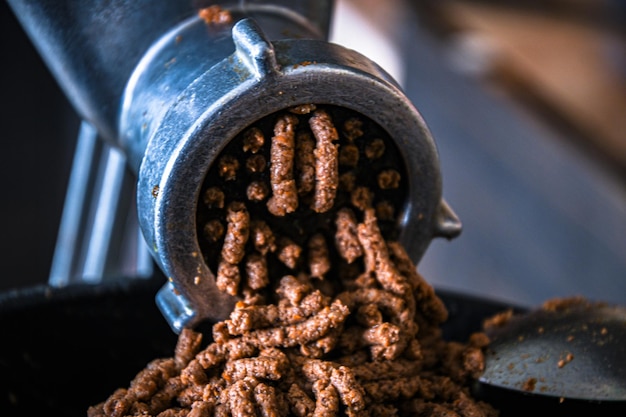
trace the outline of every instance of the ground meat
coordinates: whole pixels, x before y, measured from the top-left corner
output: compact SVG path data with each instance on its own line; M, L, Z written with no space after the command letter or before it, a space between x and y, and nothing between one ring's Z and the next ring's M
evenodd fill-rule
M217 5L213 5L208 7L200 9L198 12L198 16L202 19L208 24L226 24L232 22L232 17L229 11L223 9Z
M321 381L316 381L313 385L313 392L316 397L316 402L313 416L326 417L337 416L339 409L339 397L335 388L331 384L326 385Z
M265 256L264 256L259 253L253 253L247 256L245 264L247 284L251 289L256 290L266 287L269 283L269 277L267 263Z
M278 255L275 240L284 235L306 251L309 238L321 227L328 238L335 233L332 221L341 209L348 207L356 208L358 214L376 203L378 217L386 223L382 227L387 237L397 236L397 229L402 225L393 218L406 195L403 189L382 190L378 196L377 178L371 173L385 171L399 154L396 147L383 130L370 120L346 109L311 104L296 106L266 117L243 131L218 155L205 180L200 194L207 197L207 204L199 205L197 220L199 236L205 236L199 242L208 267L216 273L219 267L221 250L217 245L229 231L221 233L218 221L227 226L225 206L234 201L242 201L249 205L251 223L262 222L267 226L259 234L253 229L245 252L255 251L267 256L268 265L274 265ZM371 142L382 140L386 151L378 161L364 157ZM323 220L309 220L326 204L328 217ZM340 262L336 271L332 273L334 279L344 275L345 264ZM329 245L329 255L343 257L337 250L336 245ZM234 157L239 159L244 168L235 169ZM251 295L244 280L242 288L252 299L258 297ZM403 164L396 165L398 173L403 174ZM223 258L232 265L238 264L231 259ZM359 252L358 246L347 259ZM337 134L336 124L341 128L341 135ZM380 205L382 197L389 206ZM332 285L329 280L325 285L329 290ZM287 223L279 219L288 215ZM308 265L303 258L302 266ZM341 230L339 236L346 235Z
M393 163L394 145L370 119L324 106L304 105L287 109L244 131L221 153L206 178L197 217L198 231L206 236L202 250L219 290L240 298L227 320L215 323L209 336L187 329L182 332L171 359L154 360L126 388L115 391L108 399L88 410L90 417L138 415L210 417L219 416L403 416L422 415L495 417L495 409L468 396L468 384L482 372L488 339L484 333L472 334L467 343L444 341L440 327L447 317L445 306L415 267L393 233L403 201L401 157ZM240 170L233 155L239 155L246 168ZM342 129L340 138L333 121ZM271 144L263 139L272 136Z
M244 204L239 202L234 202L229 205L227 216L227 229L221 253L222 259L231 264L238 264L243 258L245 254L245 246L249 236L250 222L249 214Z
M181 370L188 365L200 348L202 341L202 334L194 332L188 329L184 329L180 335L175 350L175 355L174 355L176 367Z
M338 406L338 400L349 409L345 412L349 415L360 415L360 412L364 410L365 406L364 392L362 388L355 379L350 369L344 366L339 366L333 363L315 359L303 361L302 370L304 375L313 385L314 392L318 386L318 405L326 406L330 398L332 406L328 412ZM324 392L330 397L320 401L320 392ZM328 389L332 386L332 390Z
M296 114L305 115L303 114L308 114L316 110L317 106L314 104L303 104L305 105L301 105L295 106L289 109L290 112Z
M387 322L371 326L362 333L362 340L369 345L379 345L385 347L391 346L393 344L397 343L400 339L400 328L397 326Z
M346 192L352 192L356 185L357 180L355 174L351 170L340 175L339 180L339 190Z
M298 385L294 383L289 387L288 396L290 403L290 408L294 415L299 417L303 417L313 415L315 408L315 403L303 389Z
M253 127L244 133L243 140L243 151L246 152L250 151L255 155L263 146L265 141L264 136L262 132L259 128Z
M224 204L225 196L223 191L217 187L210 187L204 192L203 199L204 203L210 208L223 208Z
M251 345L257 347L279 347L288 348L306 344L311 341L316 340L324 336L332 329L341 326L349 313L348 309L338 300L329 306L324 308L314 316L302 322L286 326L255 330L242 336L247 345Z
M312 236L308 243L308 250L309 272L311 277L322 279L331 268L328 248L326 241L323 235L318 233Z
M254 400L254 389L258 383L254 378L247 378L235 382L226 390L229 409L233 416L247 416L252 417L256 416Z
M224 236L225 228L223 224L218 219L214 219L209 221L205 224L203 229L205 238L212 242L216 242L220 240Z
M132 380L128 389L118 389L103 403L89 409L88 414L95 416L99 415L114 416L124 416L133 410L133 414L140 413L148 407L142 405L151 400L167 382L170 378L174 378L176 374L176 364L174 359L158 359L153 361Z
M265 171L266 165L266 158L262 155L258 154L250 157L246 160L246 168L249 173L261 173Z
M398 242L388 242L389 251L392 261L396 266L399 272L406 277L413 289L413 297L408 299L414 302L419 313L418 318L423 317L425 322L429 324L433 327L437 327L448 319L448 314L447 310L440 298L436 296L433 288L417 271L413 263L404 249Z
M357 236L357 224L356 219L352 211L344 208L338 211L337 216L335 221L336 225L336 230L335 241L337 249L341 257L349 263L351 263L358 258L363 255L363 250Z
M478 348L470 347L465 347L463 354L463 368L474 378L478 378L482 373L484 371L485 361L484 355L482 349Z
M262 293L247 286L242 286L241 292L242 302L248 305L252 306L263 305L268 302L266 296Z
M365 152L366 157L370 159L377 159L382 157L385 152L386 148L385 143L381 138L377 138L372 140L366 145Z
M383 171L378 174L377 179L377 183L379 187L384 190L389 189L395 189L399 188L400 184L401 176L399 172L393 169L389 169Z
M225 260L221 260L219 264L217 272L216 280L216 284L218 288L222 291L235 296L238 292L238 287L241 280L241 277L238 265L232 264Z
M372 210L366 212L364 221L355 225L366 252L363 262L365 274L378 274L380 269L393 270L396 276L387 283L367 280L333 297L321 294L309 275L286 276L280 280L276 288L277 301L272 304L253 306L238 304L228 320L215 324L213 342L200 351L201 335L191 330L182 332L173 360L156 362L138 375L127 390L117 390L107 401L90 409L90 415L122 415L129 412L139 415L147 410L161 409L177 413L182 409L193 415L252 415L300 416L315 415L385 416L392 410L402 417L416 411L493 417L497 414L490 406L475 401L464 392L464 385L479 373L484 362L483 349L489 342L483 333L472 334L469 343L447 342L427 331L423 336L413 321L423 309L438 322L442 315L429 312L437 307L416 307L414 295L424 304L436 306L440 303L434 293L420 288L427 285L417 273L407 269L414 268L399 245L380 240ZM432 347L428 354L435 356L436 360L415 360L411 350L421 342ZM411 338L411 343L401 343L405 337ZM398 291L396 287L408 288L412 291Z
M352 144L347 144L340 147L339 152L339 165L355 168L358 164L359 158L359 150L357 146Z
M252 240L255 250L264 255L270 252L274 252L276 249L275 237L273 233L269 227L265 222L261 221L256 221L252 223Z
M315 195L312 209L319 213L326 212L333 206L337 188L339 172L338 170L337 147L334 143L338 138L337 132L327 112L321 110L317 110L309 121L310 126L316 140L316 146L314 152L316 161L315 168L315 176L316 180L315 189Z
M210 402L200 400L193 403L191 407L191 411L187 415L187 417L205 417L210 416L214 408L214 404Z
M237 172L239 168L239 161L234 156L230 155L224 155L219 159L218 164L219 170L219 174L224 180L229 181L235 180L237 176Z
M312 285L308 282L299 279L292 275L286 275L280 279L279 285L276 291L281 301L286 301L291 305L298 305L303 299L312 289Z
M512 309L508 309L501 312L487 319L483 323L483 327L487 330L493 328L501 327L507 324L512 317L513 317L514 313Z
M352 367L352 371L356 378L361 381L373 381L382 380L405 377L418 374L422 368L422 364L418 361L403 359L403 358L392 361L376 362L366 362Z
M302 252L302 248L288 238L284 237L279 240L277 256L280 261L290 269L294 269L297 267L300 256Z
M293 175L295 152L295 127L299 120L293 116L286 115L279 118L274 130L274 136L272 139L270 169L270 177L272 192L273 194L267 204L269 212L275 216L284 216L285 214L294 212L298 206L298 202L296 184Z
M365 221L357 226L357 235L360 243L363 248L365 257L365 270L376 275L378 281L383 288L395 294L403 294L407 291L407 286L391 261L389 257L387 246L380 232L374 212L371 208L365 211Z
M363 211L371 207L374 197L373 193L368 187L360 186L353 189L350 195L352 205L359 210Z
M241 335L253 330L280 324L280 312L277 306L273 305L269 305L267 306L242 306L235 309L231 314L229 320L226 321L228 332L232 335Z
M296 169L298 174L297 183L298 195L304 195L312 191L315 186L315 158L314 154L315 142L311 135L307 131L302 131L297 134L296 151Z
M590 301L581 296L570 296L572 297L558 298L553 298L546 301L541 305L542 310L549 311L565 311L572 308L587 307L591 306L592 304Z
M384 316L388 322L382 320L370 323L369 328L351 328L351 335L344 335L342 346L349 351L365 347L369 348L372 356L379 359L395 359L409 344L410 339L416 335L417 327L412 319L414 310L412 304L403 297L395 295L385 290L377 288L362 288L338 294L338 298L353 311L358 311L359 306L373 304Z
M261 352L259 356L254 358L243 358L226 363L223 374L227 381L234 381L250 377L257 379L273 380L275 381L281 379L283 375L287 370L289 364L285 355L277 349L273 349L273 354L268 355L267 353Z
M359 306L356 312L356 319L358 323L362 325L367 327L371 327L383 323L383 317L381 312L377 305L373 303L368 303L363 305Z
M390 221L394 219L395 215L395 208L391 202L384 200L386 201L381 201L377 203L375 207L376 211L376 215L379 220L384 221Z
M188 385L193 385L208 384L209 379L204 370L200 364L196 359L192 359L189 363L181 372L181 383Z
M363 121L358 118L350 118L344 122L343 128L343 132L346 138L351 142L360 137L364 135L363 126Z
M256 405L259 410L261 417L287 417L289 412L289 407L283 395L272 386L264 383L259 383L255 388L254 397Z
M347 367L343 366L333 367L330 376L330 382L337 390L342 401L343 405L347 407L347 413L350 415L356 415L363 414L366 404L364 391L362 387L357 381L351 370Z
M257 202L265 200L269 194L269 190L267 186L264 182L258 181L254 181L249 184L247 188L246 193L248 200Z
M160 415L163 413L167 413L170 409L169 407L171 403L186 386L181 381L181 377L174 377L167 380L164 386L150 399L145 408L138 410L140 413L144 413L156 415Z

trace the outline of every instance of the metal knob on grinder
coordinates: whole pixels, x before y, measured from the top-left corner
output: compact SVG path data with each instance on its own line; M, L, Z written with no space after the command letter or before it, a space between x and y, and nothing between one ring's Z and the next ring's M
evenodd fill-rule
M304 17L285 9L257 6L253 19L249 18L252 7L245 10L230 9L232 22L208 23L196 15L180 23L154 42L141 58L128 79L121 100L116 141L124 150L131 166L138 175L137 202L140 225L149 248L168 280L157 296L157 303L174 331L225 318L237 300L216 287L216 271L200 242L198 219L202 209L202 194L224 150L252 126L265 123L276 114L312 104L329 109L348 118L355 115L375 127L377 133L387 138L391 157L386 163L402 173L401 187L394 195L395 210L392 233L403 245L414 262L418 262L434 237L452 238L460 232L460 222L442 198L441 176L436 146L423 119L393 79L375 63L355 51L327 42ZM328 220L313 211L310 216ZM285 216L285 224L296 220Z

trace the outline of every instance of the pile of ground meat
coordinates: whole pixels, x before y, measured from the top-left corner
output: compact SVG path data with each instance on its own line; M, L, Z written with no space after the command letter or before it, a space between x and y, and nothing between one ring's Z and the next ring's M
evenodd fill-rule
M229 318L212 326L212 334L203 334L187 328L181 333L172 358L154 360L125 388L118 389L106 401L88 409L88 416L315 416L497 416L496 409L471 397L468 383L482 373L487 335L474 333L465 344L443 340L440 327L448 313L430 285L421 277L401 245L395 241L398 215L406 197L405 172L394 144L373 121L345 109L305 105L266 117L239 135L222 152L207 176L200 199L197 221L205 261L216 274L217 288L240 299Z

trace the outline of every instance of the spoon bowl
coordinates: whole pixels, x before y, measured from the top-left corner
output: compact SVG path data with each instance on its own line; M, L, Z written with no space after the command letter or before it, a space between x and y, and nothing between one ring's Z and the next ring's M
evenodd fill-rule
M497 406L506 408L511 402L511 398L524 396L524 404L530 407L536 402L563 412L585 408L601 410L603 414L610 409L626 416L626 308L599 303L593 303L577 298L548 303L541 308L524 314L514 315L498 324L488 325L485 329L491 340L486 356L485 371L476 383L475 394Z

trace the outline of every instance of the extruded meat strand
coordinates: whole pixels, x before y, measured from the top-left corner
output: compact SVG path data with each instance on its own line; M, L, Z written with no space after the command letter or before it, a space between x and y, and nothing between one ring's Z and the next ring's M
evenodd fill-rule
M353 117L348 119L344 123L343 128L343 132L347 139L351 142L358 138L364 135L363 126L363 121L359 118Z
M265 140L264 136L261 130L256 127L252 127L245 132L243 138L243 151L246 152L250 151L255 154L263 147Z
M261 382L254 388L254 397L256 405L259 410L261 417L287 417L289 413L289 407L282 393L272 386Z
M357 229L357 233L359 241L364 250L366 271L374 272L381 285L386 289L396 294L405 294L409 288L402 279L390 259L386 243L379 229L374 210L370 208L365 210L364 217L364 222L358 225Z
M276 249L275 237L273 232L267 224L267 223L261 220L256 220L252 222L252 240L255 250L264 255L265 255L269 252L274 252Z
M220 208L220 209L224 207L224 203L225 197L224 192L218 187L210 187L204 192L203 197L203 202L210 208Z
M221 260L218 265L216 277L216 285L219 290L231 295L237 295L241 278L240 270L238 265L232 264L225 260Z
M254 358L243 358L228 362L225 367L223 374L227 380L235 381L249 377L260 379L277 381L282 378L283 374L288 370L289 364L287 357L279 351L274 348L275 352L261 352L259 356Z
M331 266L329 256L328 246L324 237L320 232L311 237L308 243L308 257L310 276L316 278L323 279L326 274L330 270Z
M300 386L296 384L292 384L288 391L288 397L290 404L290 408L294 415L298 417L306 417L312 415L315 409L315 403Z
M302 253L302 248L297 244L290 239L286 237L282 237L278 243L278 247L277 256L280 261L289 268L293 270L296 269Z
M254 290L259 290L269 285L270 281L266 257L256 252L246 256L245 265L247 285Z
M333 207L339 181L338 156L338 146L334 142L339 139L337 132L328 113L323 110L317 110L309 120L310 127L316 140L316 146L314 150L315 160L316 158L315 173L316 181L314 199L312 209L320 214L327 211Z
M239 160L235 156L231 155L224 155L218 160L219 174L225 181L234 181L237 177L237 173L239 169L240 165Z
M223 237L225 232L225 228L221 221L217 219L213 219L204 224L203 230L204 237L209 241L214 243L219 241Z
M229 205L226 218L227 222L227 229L221 253L222 259L231 264L236 265L242 260L245 255L245 245L249 238L250 226L250 216L244 204L240 202L234 202Z
M233 416L244 417L256 417L256 414L254 398L254 389L258 383L257 379L250 378L246 378L235 382L227 389L228 393L228 402L230 410Z
M267 204L269 212L275 216L284 216L285 214L294 212L298 206L298 199L296 185L294 177L295 139L295 128L299 120L294 116L288 114L280 116L274 128L274 135L271 142L270 159L270 180L272 192L272 196Z
M297 181L296 179L298 195L303 195L307 194L314 190L315 186L315 158L314 153L315 145L315 141L308 131L301 131L297 133L296 144L296 162Z
M337 213L335 222L336 226L336 232L335 239L336 247L341 257L345 259L350 264L363 255L363 249L359 240L357 232L357 224L355 215L350 209L342 208Z

